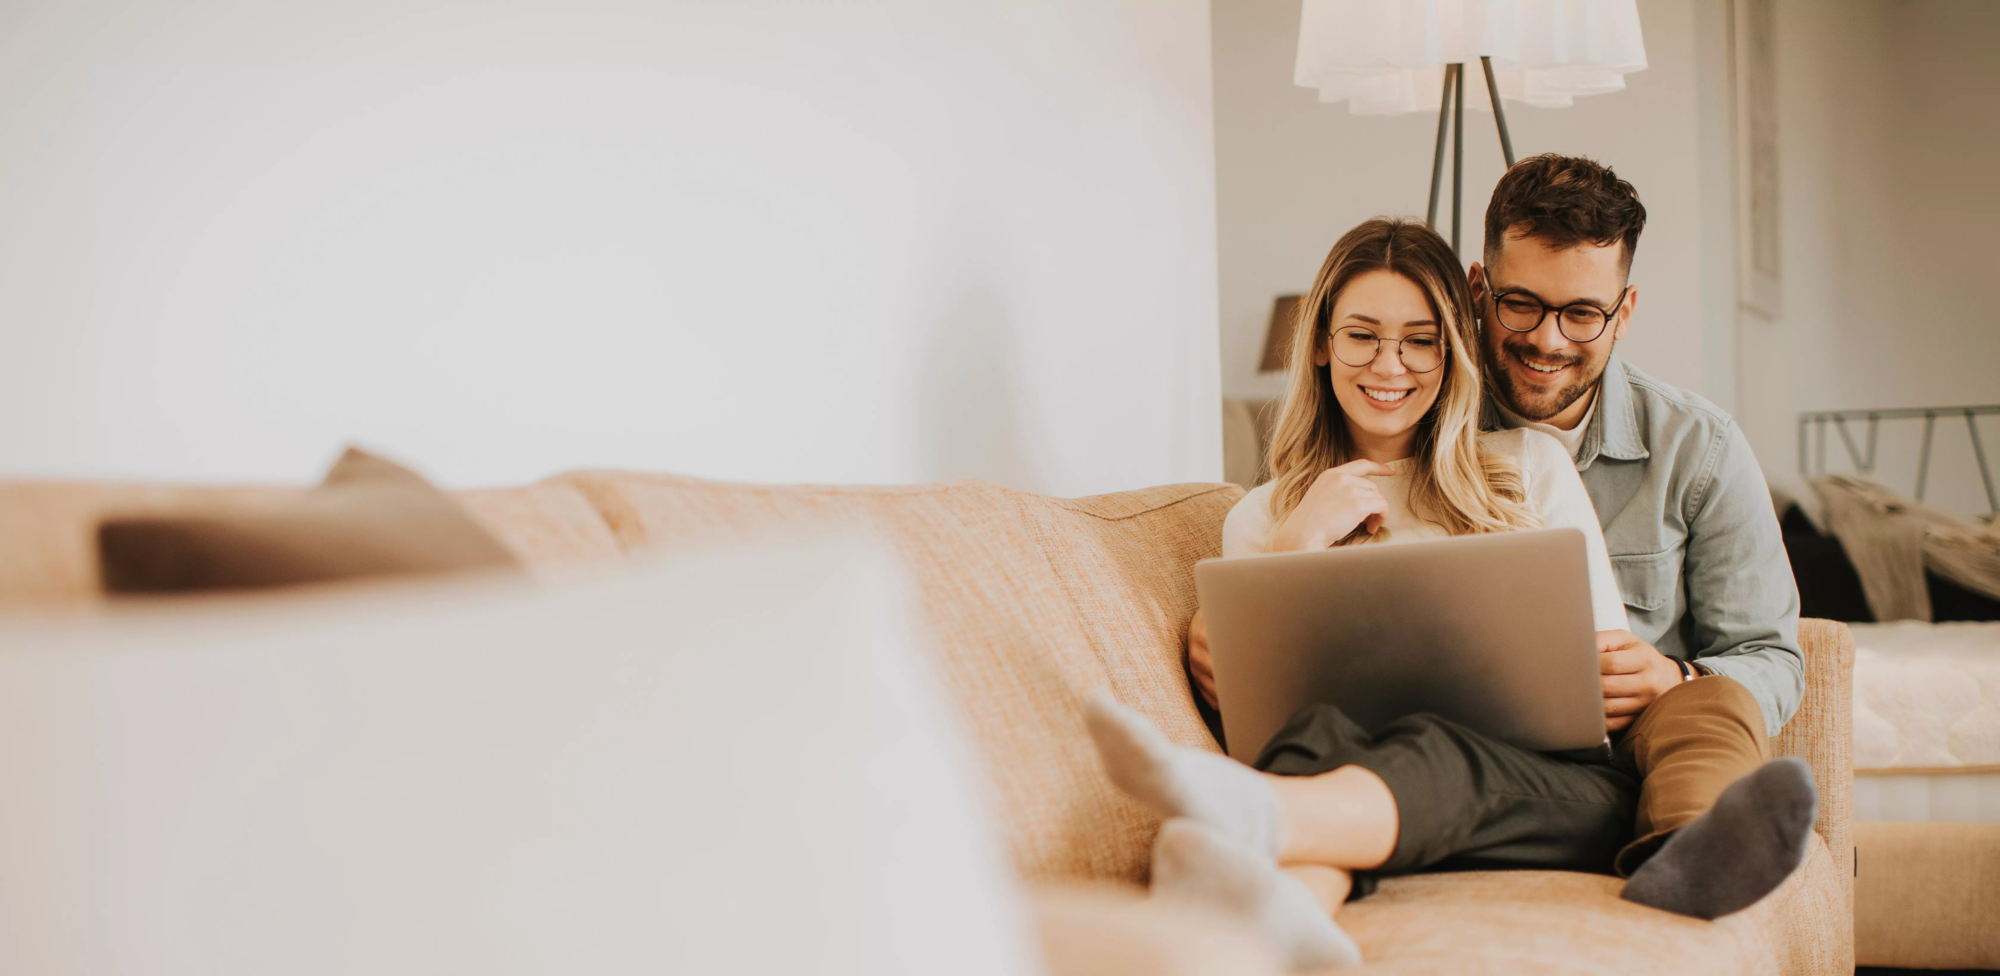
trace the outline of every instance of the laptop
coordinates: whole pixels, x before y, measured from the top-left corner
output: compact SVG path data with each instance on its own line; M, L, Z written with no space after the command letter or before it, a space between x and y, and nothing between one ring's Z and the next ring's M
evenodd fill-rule
M1606 734L1584 535L1575 527L1453 537L1429 541L1202 560L1195 569L1230 756L1251 764L1299 708L1312 703L1332 704L1370 733L1405 715L1428 712L1525 749L1583 757L1605 754Z

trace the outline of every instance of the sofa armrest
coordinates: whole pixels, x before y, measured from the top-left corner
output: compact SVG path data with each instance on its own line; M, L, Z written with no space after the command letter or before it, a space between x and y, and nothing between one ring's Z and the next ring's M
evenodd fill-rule
M1819 807L1815 827L1833 858L1847 905L1852 905L1854 875L1852 729L1852 676L1854 648L1853 634L1844 623L1808 617L1799 621L1799 643L1804 655L1805 688L1801 706L1772 743L1772 754L1799 756L1810 764L1819 793Z

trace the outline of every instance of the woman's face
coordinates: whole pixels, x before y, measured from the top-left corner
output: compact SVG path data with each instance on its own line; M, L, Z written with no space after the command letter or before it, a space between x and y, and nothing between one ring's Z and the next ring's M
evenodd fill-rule
M1315 363L1328 368L1333 392L1346 417L1354 443L1363 457L1383 462L1411 456L1417 423L1437 400L1446 371L1443 331L1422 288L1399 274L1377 270L1353 278L1336 298L1330 319L1330 334L1315 353Z

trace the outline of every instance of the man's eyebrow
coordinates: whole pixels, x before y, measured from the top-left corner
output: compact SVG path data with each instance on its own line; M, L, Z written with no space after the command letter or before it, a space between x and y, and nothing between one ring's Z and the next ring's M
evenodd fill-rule
M1494 290L1495 297L1518 294L1533 298L1544 305L1553 308L1558 308L1573 304L1587 304L1595 306L1600 310L1608 313L1610 306L1600 299L1587 297L1579 298L1571 302L1559 304L1550 302L1531 290L1525 288L1510 286L1500 286L1496 284Z

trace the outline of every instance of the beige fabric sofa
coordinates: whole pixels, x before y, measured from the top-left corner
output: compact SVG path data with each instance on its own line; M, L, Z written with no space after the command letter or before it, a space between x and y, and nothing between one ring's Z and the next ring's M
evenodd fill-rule
M1173 485L1079 499L1047 498L973 482L887 487L741 485L662 475L582 470L525 487L457 493L470 512L535 569L545 572L676 546L834 528L877 535L901 556L919 594L919 635L981 749L1013 865L1031 885L1096 879L1134 886L1144 883L1155 819L1112 787L1097 765L1079 713L1084 696L1103 689L1148 715L1177 743L1215 749L1194 708L1181 666L1186 624L1195 607L1191 566L1218 551L1221 519L1243 490L1233 485ZM1623 903L1613 878L1541 871L1438 874L1388 880L1376 895L1344 908L1339 921L1359 940L1371 970L1394 972L1849 973L1853 968L1850 713L1851 640L1841 625L1809 620L1802 628L1809 682L1803 707L1773 747L1811 762L1823 795L1809 861L1783 888L1751 909L1711 924ZM85 612L97 600L90 542L93 523L103 513L266 505L290 496L289 488L208 488L25 482L0 485L0 612Z

